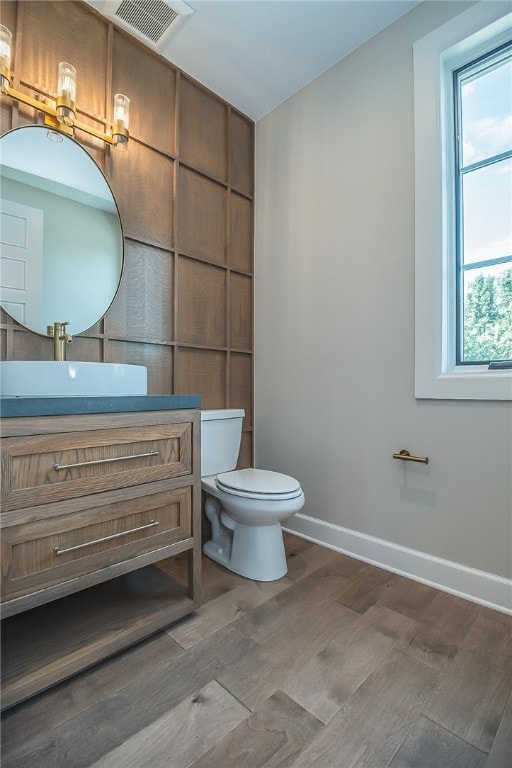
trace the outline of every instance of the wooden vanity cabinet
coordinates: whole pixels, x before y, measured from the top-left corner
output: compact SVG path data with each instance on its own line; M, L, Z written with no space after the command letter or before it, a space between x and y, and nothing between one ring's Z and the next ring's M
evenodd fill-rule
M2 707L9 707L191 613L200 604L200 414L198 410L159 411L2 419L2 511L1 515L2 579ZM155 564L183 551L188 553L188 582L185 586L172 580Z

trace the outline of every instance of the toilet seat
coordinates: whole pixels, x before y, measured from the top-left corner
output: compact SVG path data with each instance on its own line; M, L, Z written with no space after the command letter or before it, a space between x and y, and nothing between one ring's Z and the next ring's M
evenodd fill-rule
M299 497L303 493L300 485L296 479L281 473L272 471L247 468L249 469L236 470L219 474L215 478L215 483L218 488L225 493L246 498L282 501Z

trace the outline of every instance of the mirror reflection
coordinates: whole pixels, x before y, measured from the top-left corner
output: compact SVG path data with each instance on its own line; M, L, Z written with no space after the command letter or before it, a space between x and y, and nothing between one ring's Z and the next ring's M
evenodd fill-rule
M0 202L1 236L0 302L4 310L20 323L34 332L46 335L46 328L56 322L70 321L66 331L72 335L83 332L98 322L112 303L118 287L123 265L123 236L117 205L103 173L87 152L73 139L42 126L25 126L11 131L0 138L1 186Z

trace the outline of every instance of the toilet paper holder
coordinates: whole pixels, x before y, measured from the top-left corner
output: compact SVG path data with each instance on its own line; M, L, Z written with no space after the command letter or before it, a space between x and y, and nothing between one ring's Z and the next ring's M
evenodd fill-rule
M409 461L427 464L429 463L429 457L423 457L419 456L411 455L409 451L403 448L399 453L394 453L393 456L394 459L399 459L405 461Z

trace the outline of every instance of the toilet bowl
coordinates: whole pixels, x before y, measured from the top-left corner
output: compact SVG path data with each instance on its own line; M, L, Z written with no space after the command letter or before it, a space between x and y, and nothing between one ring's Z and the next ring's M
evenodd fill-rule
M281 526L281 521L301 510L304 504L304 494L297 480L287 475L267 470L253 469L235 470L240 445L243 410L228 409L212 411L202 411L201 459L202 463L202 487L206 494L205 511L212 528L212 538L203 546L203 552L209 557L235 573L257 581L273 581L287 574L287 566Z

